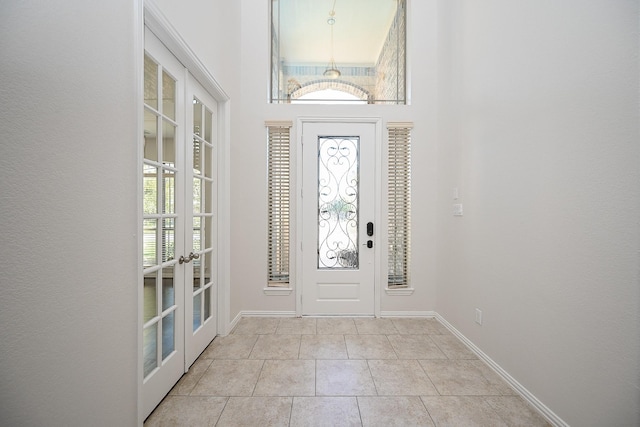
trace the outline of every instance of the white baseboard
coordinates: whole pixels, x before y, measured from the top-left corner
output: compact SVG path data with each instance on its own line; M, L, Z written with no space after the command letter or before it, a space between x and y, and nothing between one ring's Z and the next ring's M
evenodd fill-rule
M227 335L233 330L243 317L295 317L295 311L240 311L230 323L228 327Z
M383 311L380 313L380 317L421 317L432 318L436 316L436 312L432 311Z
M242 317L242 312L239 312L235 317L229 324L228 327L227 334L231 333L237 324L238 324Z
M243 317L295 317L296 315L295 311L243 311L239 314Z
M557 415L503 369L494 361L440 315L435 312L435 318L459 339L505 381L526 401L532 406L553 425L559 427L568 427L570 426Z

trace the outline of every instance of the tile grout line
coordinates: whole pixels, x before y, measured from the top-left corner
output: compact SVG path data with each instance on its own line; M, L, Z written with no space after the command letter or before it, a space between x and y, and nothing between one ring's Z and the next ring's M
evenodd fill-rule
M227 395L225 403L216 420L214 424L212 425L217 426L218 422L219 423L223 413L226 408L226 407L229 402L231 397Z

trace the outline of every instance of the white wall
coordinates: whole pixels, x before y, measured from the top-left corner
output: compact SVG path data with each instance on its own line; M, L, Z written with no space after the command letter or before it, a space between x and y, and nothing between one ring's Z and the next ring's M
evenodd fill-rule
M266 212L267 206L266 181L266 135L264 125L265 120L296 120L299 116L346 117L380 117L385 121L414 121L413 146L414 173L413 216L414 253L423 255L414 262L412 271L416 290L412 297L382 295L381 307L382 311L424 311L433 309L435 294L435 220L433 208L436 194L435 174L436 52L436 17L434 1L414 1L409 26L410 41L409 54L412 79L412 104L405 106L372 106L272 105L267 103L269 76L269 1L246 0L242 2L241 88L240 116L233 131L231 158L232 187L231 204L232 284L236 292L232 293L232 315L241 311L295 311L295 293L289 296L264 296L263 289L266 284Z
M638 129L638 2L629 0L487 1L448 0L440 2L441 38L438 234L437 311L566 422L578 426L640 426L640 336L639 225L640 141ZM451 216L452 188L459 186L464 217ZM474 325L474 308L483 309L484 325Z
M137 324L137 171L136 150L137 120L136 83L141 72L136 69L136 1L120 0L75 2L72 9L51 1L3 2L0 8L0 138L0 215L2 219L0 257L0 424L15 426L128 426L137 424L138 329Z
M237 97L239 84L238 71L240 56L240 2L224 0L190 0L186 1L164 0L152 0L160 9L174 27L232 100Z

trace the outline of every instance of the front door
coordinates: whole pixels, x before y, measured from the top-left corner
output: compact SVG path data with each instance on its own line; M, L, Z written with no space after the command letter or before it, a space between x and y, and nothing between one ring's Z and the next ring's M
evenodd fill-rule
M372 122L304 122L302 133L303 168L302 179L302 315L373 315L375 296L375 178L376 124Z

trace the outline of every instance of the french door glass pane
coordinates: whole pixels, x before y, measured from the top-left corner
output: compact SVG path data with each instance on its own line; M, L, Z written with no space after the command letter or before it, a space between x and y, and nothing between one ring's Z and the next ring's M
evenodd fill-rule
M149 56L145 54L144 63L144 103L158 110L158 65Z
M358 241L358 234L359 160L359 137L318 137L318 269L357 269L359 264Z
M166 262L171 260L175 258L175 218L163 218L162 241L162 262Z
M165 311L166 310L175 304L174 271L174 265L162 268L163 285L162 298L162 310Z
M213 200L212 195L213 185L212 181L208 180L204 181L205 192L204 209L203 213L209 213L209 214L213 213Z
M175 311L171 311L170 313L165 316L162 320L162 358L163 360L172 353L175 348Z
M144 374L145 377L158 366L157 359L157 331L158 323L154 323L143 330L143 344Z
M207 284L211 282L212 276L211 278L212 266L212 256L213 252L209 251L204 254L204 266L203 264L204 272L204 282Z
M202 173L202 145L201 141L197 138L193 138L193 173L199 175Z
M211 232L212 228L212 216L206 216L204 219L205 224L204 231L204 238L205 244L204 249L206 249L211 248L213 244L212 239L213 237Z
M194 214L200 213L201 211L202 193L201 188L202 190L202 183L200 178L193 178L193 210Z
M143 265L145 268L153 266L157 264L157 219L145 219L143 222Z
M193 251L196 252L201 250L202 234L203 231L201 225L201 217L193 217Z
M192 263L193 267L193 289L194 291L200 288L202 284L201 281L201 275L200 270L201 266L200 261L199 259L194 259Z
M144 214L153 214L157 213L158 205L158 170L156 167L144 164L143 169L143 210Z
M157 315L157 270L156 272L145 274L144 279L144 293L143 322L146 323L147 322Z
M175 166L175 162L176 156L175 157L176 143L175 139L176 137L176 127L170 122L166 120L163 120L163 133L162 137L163 143L163 151L162 156L163 160L163 164L171 167Z
M163 114L175 121L176 115L175 105L176 103L176 81L169 75L164 70L162 75L163 83Z
M208 319L211 315L211 286L204 290L204 296L205 294L204 303L204 320Z
M194 96L193 103L193 133L198 136L202 136L202 108L203 104L196 98Z
M199 328L202 324L201 316L202 312L201 306L202 302L202 294L201 292L193 296L193 329L194 331Z
M212 146L206 143L204 145L204 158L205 170L204 175L208 178L212 178L213 169L212 166L212 160L211 162L212 156Z
M212 140L213 117L213 114L209 109L205 108L205 113L204 111L205 119L205 130L204 139L211 144Z
M171 170L163 169L163 213L168 214L175 214L175 173Z
M158 118L156 114L145 109L144 116L144 158L149 160L156 161L158 160L158 146L157 142L158 124Z

